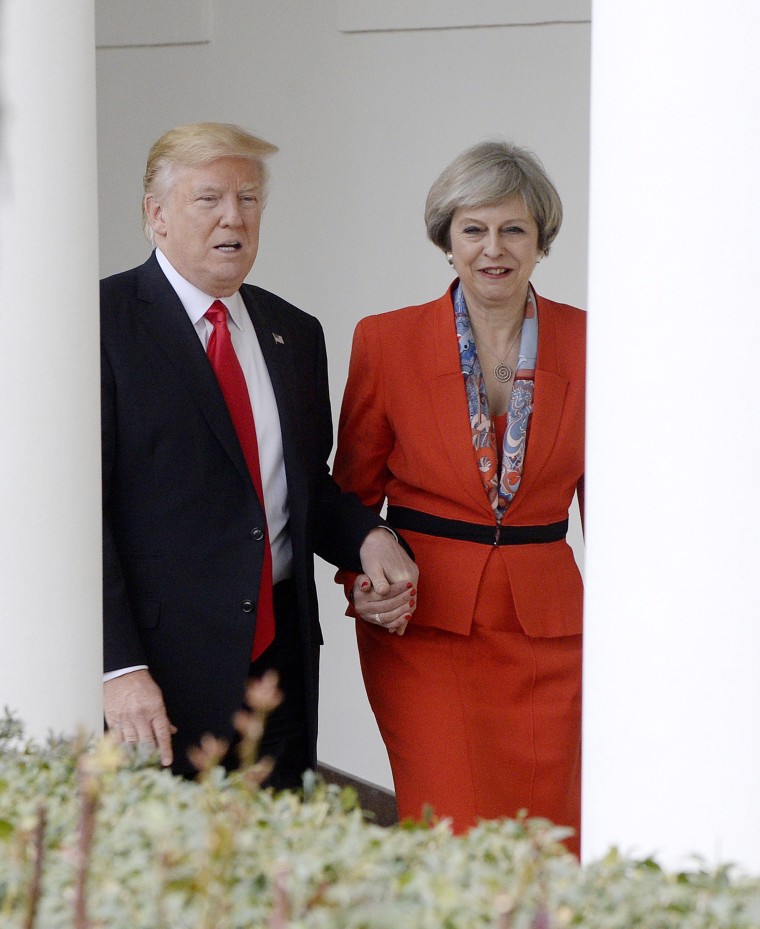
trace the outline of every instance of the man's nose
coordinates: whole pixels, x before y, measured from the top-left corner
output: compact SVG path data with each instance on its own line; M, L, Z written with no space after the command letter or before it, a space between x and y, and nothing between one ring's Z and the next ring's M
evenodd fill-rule
M222 205L223 206L221 220L222 225L231 226L237 226L242 225L242 217L239 203L236 198L230 198L229 200L225 200Z

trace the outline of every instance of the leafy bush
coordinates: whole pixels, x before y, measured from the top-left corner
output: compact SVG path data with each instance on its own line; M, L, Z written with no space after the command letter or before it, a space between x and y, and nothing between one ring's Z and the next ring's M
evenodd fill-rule
M198 783L180 780L105 740L86 746L73 739L51 739L44 747L24 739L19 723L8 716L0 725L0 926L4 929L477 929L558 929L575 926L593 929L754 929L760 928L760 879L735 876L726 868L671 875L651 861L628 861L613 850L603 860L582 869L558 842L566 833L542 820L484 822L463 837L452 837L446 822L384 829L366 821L349 792L314 781L305 784L305 797L260 790L250 770L226 776L213 765L213 746L206 746L208 768Z

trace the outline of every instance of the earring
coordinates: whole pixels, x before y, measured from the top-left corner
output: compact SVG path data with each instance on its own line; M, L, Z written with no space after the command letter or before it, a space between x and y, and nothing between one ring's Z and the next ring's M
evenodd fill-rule
M446 256L448 262L452 269L454 265L453 260L453 255L450 251Z

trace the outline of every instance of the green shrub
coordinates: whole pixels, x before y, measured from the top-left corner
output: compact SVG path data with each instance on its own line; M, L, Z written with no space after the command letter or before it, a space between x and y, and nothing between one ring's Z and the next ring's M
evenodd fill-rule
M554 929L576 926L592 929L750 929L760 928L760 880L733 875L728 868L671 875L651 861L627 861L613 850L603 860L582 869L558 842L565 833L543 820L483 822L466 836L452 837L446 823L385 829L366 821L350 793L315 781L305 785L305 797L259 790L255 778L243 773L226 776L211 766L199 783L180 780L108 742L85 746L74 740L51 739L44 747L25 740L19 724L8 716L0 726L0 926L4 929L296 929Z

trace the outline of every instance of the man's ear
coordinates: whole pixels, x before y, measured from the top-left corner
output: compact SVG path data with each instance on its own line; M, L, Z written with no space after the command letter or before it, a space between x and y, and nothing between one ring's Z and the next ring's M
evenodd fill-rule
M150 225L156 235L161 236L166 236L166 223L164 217L163 205L153 195L146 195L144 201L145 211Z

